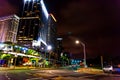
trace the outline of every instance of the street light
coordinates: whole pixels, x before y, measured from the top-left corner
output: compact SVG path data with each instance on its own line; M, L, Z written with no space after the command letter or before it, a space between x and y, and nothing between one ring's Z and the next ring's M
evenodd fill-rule
M52 46L48 45L47 48L47 50L51 50L52 48Z
M87 67L86 62L86 54L85 45L82 41L76 40L75 43L77 44L81 44L83 47L84 59L84 67L86 68Z

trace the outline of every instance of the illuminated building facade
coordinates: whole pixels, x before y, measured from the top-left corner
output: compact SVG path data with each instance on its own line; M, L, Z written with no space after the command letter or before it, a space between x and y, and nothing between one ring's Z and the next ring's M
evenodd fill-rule
M56 21L55 17L51 14L49 14L48 23L48 33L47 40L47 44L52 46L53 51L56 51L57 45L57 35L56 32L57 34L56 29L57 29L56 26Z
M20 26L18 34L18 44L29 47L33 47L31 48L35 47L36 49L36 46L41 48L43 49L44 47L44 50L47 50L47 46L49 45L53 47L51 48L55 50L56 40L55 42L56 38L56 20L53 15L48 13L44 3L43 0L25 0L24 3L22 15L20 22Z
M56 50L57 43L56 45L57 41L56 36L57 31L56 33L56 20L52 14L49 14L48 17L47 21L46 19L41 19L44 21L40 24L42 24L42 26L39 32L39 37L38 41L41 41L41 46L45 48L45 46L42 45L50 46L51 46L53 51L57 51ZM44 18L44 17L43 16L43 18ZM42 44L43 42L43 45ZM47 49L48 48L46 48L46 49Z
M19 21L19 17L15 15L11 15L9 16L1 17L0 20L0 42L9 42L16 43L16 38L18 29Z
M40 5L40 1L35 0L37 1L31 0L24 0L23 6L23 10L21 14L21 16L19 28L17 39L18 40L18 44L24 46L28 47L32 47L32 44L33 40L37 40L38 36L38 32L41 25L41 23L40 16L41 18L40 12L41 10Z
M42 8L41 13L41 27L39 31L38 43L39 42L42 44L40 45L42 49L43 48L44 48L46 52L47 50L48 52L47 47L50 46L52 47L52 51L56 52L56 44L57 46L56 41L57 41L56 38L56 32L57 34L56 30L57 32L56 28L57 30L56 26L56 22L57 22L54 16L52 15L54 14L50 14L48 13L44 3L43 0L41 0L41 10Z

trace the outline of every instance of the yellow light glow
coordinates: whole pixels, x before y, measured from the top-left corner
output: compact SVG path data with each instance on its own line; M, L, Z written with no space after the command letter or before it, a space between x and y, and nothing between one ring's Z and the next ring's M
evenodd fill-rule
M76 40L75 43L78 44L80 43L79 40Z
M50 14L54 20L56 23L57 21L55 18L53 14Z

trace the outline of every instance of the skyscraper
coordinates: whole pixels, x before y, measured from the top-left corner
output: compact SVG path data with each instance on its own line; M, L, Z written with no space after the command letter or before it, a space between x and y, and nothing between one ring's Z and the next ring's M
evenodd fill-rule
M21 16L19 28L17 39L18 40L18 44L21 45L28 47L32 47L32 42L33 40L37 40L39 28L40 28L41 23L40 16L41 18L40 12L41 10L40 5L40 1L38 0L34 1L36 0L24 0L23 7L23 11L21 11Z
M48 14L48 13L45 7L42 7L42 10L41 17L42 15L41 20L41 27L39 31L38 42L42 43L41 44L41 47L44 47L45 51L47 51L47 47L50 46L52 47L52 51L56 51L56 44L57 46L56 41L57 41L56 38L57 34L56 36L57 32L57 30L56 23L57 21L53 15L54 14ZM41 6L43 4L41 1Z
M19 21L19 17L15 15L11 15L9 16L1 17L0 20L0 42L9 42L16 43L16 38L18 29Z
M29 47L33 47L36 46L40 47L44 47L44 50L46 50L48 45L51 45L54 49L55 47L56 37L55 33L56 35L56 25L55 27L56 21L53 15L48 13L48 12L43 1L44 0L24 0L23 9L22 13L20 14L22 14L20 22L19 30L17 40L18 40L18 44ZM35 44L32 43L35 42Z
M56 24L56 20L54 16L52 15L54 14L49 14L48 23L48 33L47 40L47 44L52 46L54 52L55 50L56 52L57 44L57 33L56 28L57 30Z

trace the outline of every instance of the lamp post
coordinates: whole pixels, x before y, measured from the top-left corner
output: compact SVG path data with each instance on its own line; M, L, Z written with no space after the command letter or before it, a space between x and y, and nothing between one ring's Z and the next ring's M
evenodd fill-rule
M86 53L85 44L82 42L78 40L76 40L75 43L77 44L81 44L83 47L84 59L84 67L86 68L87 67L86 62Z

